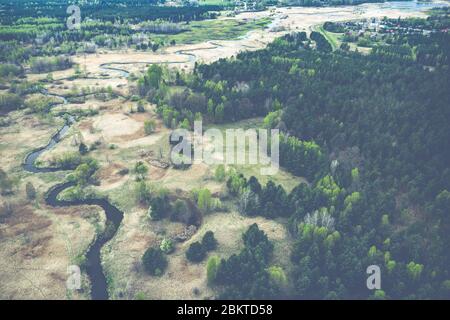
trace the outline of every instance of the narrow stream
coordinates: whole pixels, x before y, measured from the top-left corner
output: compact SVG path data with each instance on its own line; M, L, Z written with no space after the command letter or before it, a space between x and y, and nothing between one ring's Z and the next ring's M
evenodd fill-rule
M95 300L104 300L108 299L107 281L102 268L100 251L103 245L114 237L120 225L123 218L123 213L105 199L95 199L67 201L58 199L58 195L64 190L74 185L74 182L65 182L50 188L45 197L46 204L55 207L86 205L96 205L101 207L104 211L106 216L105 231L97 235L86 253L86 271L91 283L91 298ZM43 153L53 148L62 138L75 121L74 117L70 115L66 119L65 124L52 137L47 145L33 151L26 156L23 165L24 170L34 173L40 173L62 171L65 169L51 167L37 167L35 163L37 158ZM66 105L67 101L64 97L52 94L45 91L44 94L62 99L62 103Z

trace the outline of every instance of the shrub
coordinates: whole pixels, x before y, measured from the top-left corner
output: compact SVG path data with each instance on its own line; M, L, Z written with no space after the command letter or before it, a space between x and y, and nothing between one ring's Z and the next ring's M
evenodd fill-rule
M146 120L144 123L144 131L146 135L148 135L154 132L155 128L155 121L153 120Z
M154 197L150 200L150 204L149 213L151 219L154 220L159 220L167 216L167 214L171 212L171 206L167 195L163 194Z
M80 165L82 161L81 155L75 152L67 152L63 154L60 157L55 160L55 163L58 168L65 169L73 169Z
M5 219L6 219L11 216L14 212L15 208L15 205L9 202L6 202L1 205L0 206L0 223L3 223Z
M271 280L272 281L279 287L285 287L287 284L287 278L282 268L277 266L272 266L268 268L267 271Z
M27 199L32 200L34 200L36 197L36 191L32 183L31 182L27 182L26 187L26 193Z
M17 95L15 94L6 93L0 95L0 111L3 112L8 112L10 111L19 109L23 104L23 99Z
M144 267L145 271L151 275L155 276L159 276L163 274L167 266L167 260L165 256L162 251L158 248L151 247L143 254L142 260Z
M13 183L6 173L6 172L1 169L0 170L0 194L5 195L10 194L12 193Z
M219 267L220 263L220 259L217 256L213 256L209 258L207 264L207 276L208 284L214 284L215 280L216 282L217 271Z
M190 246L186 252L186 257L189 261L197 263L202 261L205 257L206 253L203 246L200 242L195 242L190 245Z
M148 186L144 181L140 181L136 184L135 191L135 195L138 202L138 203L143 204L148 204L151 198L150 193L150 191ZM149 211L150 213L150 209L149 207Z
M171 220L174 221L181 221L186 217L190 215L190 211L185 201L180 199L178 199L174 202L171 216Z
M79 152L82 156L83 155L87 154L88 150L88 147L82 142L83 143L80 143L79 148Z
M213 209L213 205L211 193L207 188L203 188L203 189L198 190L197 197L197 205L200 210L204 213L208 213L209 212Z
M148 172L148 168L142 161L138 161L135 165L134 172L136 174L136 178L138 181L144 179Z
M137 105L137 112L141 113L145 112L145 108L143 102L141 101L139 101Z
M168 254L172 253L174 249L174 247L173 242L169 239L163 239L160 245L160 248L163 253Z
M204 235L202 239L202 244L205 251L210 251L216 249L218 243L214 236L214 233L211 231L207 231Z
M222 165L218 165L215 170L215 177L216 181L221 182L223 182L224 181L226 176L225 169L224 165L220 164Z

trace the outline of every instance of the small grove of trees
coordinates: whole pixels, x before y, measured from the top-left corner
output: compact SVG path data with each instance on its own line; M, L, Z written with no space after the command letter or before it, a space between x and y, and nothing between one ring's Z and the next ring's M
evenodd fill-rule
M160 190L157 194L151 197L150 201L150 205L148 211L149 215L152 220L160 220L167 216L172 211L172 207L169 198L168 194L169 193L164 190Z
M202 189L198 189L192 190L192 197L195 202L196 202L197 206L202 213L208 213L210 212L221 208L221 203L219 199L217 199L213 198L211 193L209 189L205 188L200 188Z
M137 181L134 192L136 199L139 204L148 206L148 217L152 220L156 221L168 218L172 221L176 221L190 225L197 225L199 222L200 214L191 203L190 200L182 199L177 199L174 201L170 197L169 191L163 188L159 188L153 185L149 185L144 181Z
M37 96L38 97L33 97L25 101L25 105L31 113L32 112L42 114L46 114L50 111L51 107L55 104L55 100L53 98L49 97Z
M160 248L151 247L147 249L142 258L142 262L145 270L148 274L155 276L159 276L163 274L168 264L167 259L163 252Z
M290 172L298 176L302 176L306 178L310 181L313 181L316 176L322 173L327 162L324 154L320 147L313 141L303 141L293 136L287 137L281 134L280 141L280 165L286 168Z
M77 167L74 172L69 176L71 180L76 182L76 183L79 187L83 187L87 185L88 183L92 182L91 178L93 174L97 171L99 167L98 162L94 159L87 159L87 160L78 166Z
M269 218L280 217L288 217L292 212L292 208L285 190L281 185L277 185L271 180L263 187L253 175L248 181L243 175L235 172L231 172L227 184L228 190L232 195L236 195L238 199L237 202L238 211L242 214L250 216L261 215Z
M48 57L34 58L30 60L30 65L32 72L36 73L53 72L51 71L62 70L67 69L72 67L73 63L70 57L62 56L56 57Z
M67 170L74 169L83 162L83 159L79 152L66 152L50 160L50 165L55 166L55 167Z
M14 64L9 64L7 63L3 64L3 62L0 66L0 78L15 77L23 74L23 68L20 67Z
M23 99L19 96L20 95L10 93L6 93L4 94L0 94L0 113L4 113L15 110L19 109L24 103Z
M217 242L212 231L207 231L203 237L201 242L195 242L191 244L186 252L186 258L190 261L196 263L203 261L206 256L207 252L214 250L217 246Z
M324 35L319 32L313 31L312 30L310 37L312 41L313 39L316 43L317 50L325 52L331 52L332 50L332 46L324 36Z
M225 299L269 299L277 296L280 290L278 282L272 279L279 279L282 284L285 280L285 276L278 269L268 268L273 252L273 245L268 239L266 234L258 228L257 224L252 224L242 237L245 246L239 254L234 254L227 259L222 259L219 263L215 257L208 261L207 268L208 283L211 285L217 285L224 289L218 298Z

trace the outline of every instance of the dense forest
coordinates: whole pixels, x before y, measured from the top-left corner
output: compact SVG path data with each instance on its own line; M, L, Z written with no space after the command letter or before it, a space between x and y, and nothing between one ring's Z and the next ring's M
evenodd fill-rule
M136 21L163 19L175 22L210 18L211 11L220 11L224 7L219 5L185 6L177 7L159 6L166 1L150 0L134 0L125 2L122 0L105 0L101 1L76 1L70 2L79 6L84 17L106 21L113 22L118 19ZM0 2L0 24L11 24L22 18L41 16L62 19L66 19L68 15L66 11L69 4L67 1L57 0L49 1L45 0L29 1L20 1L20 5L13 1L1 1Z
M450 255L445 245L450 239L450 126L450 74L449 70L450 34L439 31L428 35L401 33L391 39L391 43L377 45L368 56L352 51L337 50L333 52L321 33L313 33L309 39L305 33L290 34L278 39L263 50L241 53L231 59L223 59L210 65L197 65L194 75L184 78L177 75L175 82L188 87L185 91L166 96L159 71L154 68L140 81L140 94L159 104L158 110L167 125L191 127L192 120L201 117L207 121L221 123L265 115L264 124L268 127L279 128L283 134L280 145L280 162L289 172L308 178L309 184L301 184L288 195L282 187L270 183L263 188L254 178L248 181L240 174L231 175L227 184L231 194L235 194L239 211L246 215L262 215L269 218L288 217L290 233L297 239L290 256L294 267L291 275L295 298L448 298L450 291ZM273 297L277 291L266 267L271 245L264 244L255 257L250 247L242 253L218 264L220 288L224 288L223 297L260 298ZM382 267L383 289L371 293L366 287L366 267L374 264ZM250 288L249 282L232 280L233 270L251 268L249 274L259 275L258 289Z

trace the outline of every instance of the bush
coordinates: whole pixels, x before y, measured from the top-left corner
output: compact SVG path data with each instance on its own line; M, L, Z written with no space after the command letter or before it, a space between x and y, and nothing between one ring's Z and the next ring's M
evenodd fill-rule
M144 181L140 181L136 184L135 191L135 195L138 203L143 204L147 204L149 203L151 198L150 193L150 191L148 186ZM149 214L151 210L151 206L149 209Z
M213 256L209 258L207 264L207 276L208 284L214 284L214 283L216 280L217 275L217 271L219 268L220 263L220 259L216 256Z
M139 101L137 105L137 112L142 113L144 113L145 112L145 108L143 102L141 101Z
M169 239L163 239L160 245L160 248L163 253L168 254L172 253L174 249L174 247L173 242Z
M10 111L19 109L23 104L23 100L19 96L15 94L6 93L0 95L0 112L8 112Z
M6 202L1 205L0 206L0 223L3 223L5 219L6 219L11 216L14 212L15 208L15 205L9 202Z
M172 212L171 217L170 217L172 221L185 221L185 219L187 223L188 218L187 220L186 218L190 217L191 213L185 201L181 199L177 199L174 203Z
M167 195L160 195L153 197L150 201L150 206L149 210L150 218L153 220L159 220L167 216L167 214L171 212L171 206Z
M79 149L79 153L82 155L84 155L88 153L88 147L82 142L81 144L80 142Z
M75 168L82 163L82 160L81 155L75 152L66 152L54 161L55 162L55 166L62 169L73 169Z
M148 172L148 168L142 161L138 161L135 165L134 172L136 176L137 181L144 180Z
M210 251L216 249L218 243L214 236L214 233L211 231L207 231L204 235L202 239L202 245L205 251Z
M146 135L148 135L154 132L155 128L155 121L153 120L146 120L144 123L144 131Z
M6 172L1 169L0 170L0 194L5 195L10 194L12 193L13 183L6 173Z
M223 182L225 180L226 174L224 165L220 164L222 165L218 165L215 170L215 180L219 182Z
M32 183L31 182L27 182L26 187L26 193L27 199L32 200L34 200L36 197L36 191Z
M163 274L166 268L168 263L166 258L162 251L158 248L151 247L143 254L142 260L144 267L145 271L151 275L155 276L159 276Z
M205 188L203 189L198 190L197 195L197 205L201 212L206 213L210 212L213 207L212 196L211 198L211 193L212 192Z
M205 257L206 253L203 246L200 242L195 242L190 245L190 246L186 252L186 257L189 261L197 263L202 261Z

